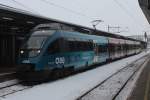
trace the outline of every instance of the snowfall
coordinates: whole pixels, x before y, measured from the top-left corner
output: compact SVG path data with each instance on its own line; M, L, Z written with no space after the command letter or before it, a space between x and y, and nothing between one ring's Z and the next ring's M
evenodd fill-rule
M102 82L113 74L115 73L124 67L128 65L138 59L150 53L150 49L149 51L145 51L137 55L136 55L123 59L110 63L106 64L91 70L73 75L68 77L51 82L49 82L34 86L31 88L11 94L3 98L0 98L0 100L75 100L79 97L86 93L86 92L90 90L98 84ZM108 93L110 93L109 91Z

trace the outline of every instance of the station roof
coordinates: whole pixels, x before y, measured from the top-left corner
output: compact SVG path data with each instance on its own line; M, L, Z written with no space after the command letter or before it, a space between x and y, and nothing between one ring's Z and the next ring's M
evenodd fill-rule
M14 29L18 29L17 32L17 34L26 34L34 27L39 24L46 23L53 23L55 22L67 25L73 27L74 27L80 31L88 31L88 30L97 35L105 36L110 37L120 38L125 39L134 40L136 39L133 39L119 35L114 34L98 30L93 30L95 29L91 28L83 26L70 23L50 18L35 14L31 12L19 9L4 5L0 4L0 22L7 25L8 26L10 26L7 28ZM3 25L1 24L0 24L1 27ZM9 33L4 33L7 34Z
M150 2L149 2L146 0L138 0L139 2L139 4L143 12L149 23L150 23Z

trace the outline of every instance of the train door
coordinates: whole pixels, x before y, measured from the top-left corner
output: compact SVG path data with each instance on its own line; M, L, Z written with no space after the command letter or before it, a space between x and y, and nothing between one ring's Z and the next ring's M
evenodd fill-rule
M110 43L109 46L109 57L112 61L115 57L115 45Z
M94 53L95 53L94 59L94 63L97 63L98 61L98 56L99 58L98 53L99 55L98 48L98 44L97 43L93 43L94 47L93 45L94 49Z

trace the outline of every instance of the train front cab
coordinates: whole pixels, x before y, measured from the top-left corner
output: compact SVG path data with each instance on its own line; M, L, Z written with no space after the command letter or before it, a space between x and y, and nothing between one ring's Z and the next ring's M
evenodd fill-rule
M93 64L94 55L93 46L92 40L87 38L82 37L82 35L75 35L80 33L66 32L62 32L58 31L54 34L45 38L42 38L42 36L39 37L39 39L37 39L38 36L34 36L32 35L27 42L20 51L20 56L21 54L19 61L18 61L21 66L24 66L19 68L18 72L23 74L25 73L30 75L28 76L33 76L28 73L36 73L41 76L42 76L40 73L46 74L48 77L48 74L51 75L51 72L55 70L63 71L65 69L70 69L76 70L84 68ZM35 46L36 42L39 46L39 43L41 43L40 48L32 49L34 48L28 48L31 46L33 47L33 43ZM44 31L41 33L44 34ZM37 38L35 39L34 39L35 37ZM37 75L32 75L35 76ZM28 64L28 68L27 66Z
M45 48L48 38L50 38L55 31L34 31L30 36L26 42L24 43L20 49L19 54L19 56L17 68L17 78L19 75L19 78L29 78L34 79L34 77L38 78L43 77L44 74L46 74L45 70L42 70L43 65L45 67L46 67L45 64L47 63L44 58L45 54L44 55L45 51ZM47 33L49 34L46 34Z
M108 52L108 40L106 37L90 35L83 34L76 32L69 32L61 31L53 32L53 34L49 35L45 35L48 37L43 37L42 34L46 34L47 31L39 31L37 35L33 33L27 42L20 51L20 55L19 64L23 65L24 66L19 68L20 73L24 74L24 73L28 74L25 72L31 73L29 72L34 73L39 72L37 73L41 76L43 75L39 74L41 72L45 74L45 73L51 75L50 73L55 70L59 70L63 71L65 69L69 69L78 70L86 68L91 65L99 63L106 62L109 57ZM32 48L37 45L37 43L39 48ZM40 37L38 36L40 33ZM29 67L25 66L28 65ZM29 74L31 77L32 75ZM92 45L95 44L95 46Z

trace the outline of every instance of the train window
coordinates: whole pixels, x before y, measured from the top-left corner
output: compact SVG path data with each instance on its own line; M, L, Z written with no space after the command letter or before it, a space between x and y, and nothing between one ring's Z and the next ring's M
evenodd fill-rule
M68 41L68 45L69 51L73 52L74 51L88 51L93 50L93 46L92 42L84 41Z
M123 51L126 51L126 44L123 44L122 48L123 46Z
M132 50L132 45L130 44L129 46L129 50Z
M103 44L104 45L99 45L98 48L98 52L100 53L107 52L107 45Z
M60 51L60 43L59 39L50 44L50 46L48 48L48 53L53 54L61 52Z
M109 48L110 52L115 52L116 50L116 44L110 44Z
M87 49L87 43L82 41L69 41L69 45L70 51L86 51Z
M82 51L83 47L81 46L83 46L81 42L82 41L76 41L78 50L76 51Z
M69 41L69 51L76 51L76 42L74 41Z
M121 51L121 46L120 43L117 47L117 51Z
M69 44L67 40L63 38L60 38L56 40L52 43L50 45L48 49L49 53L51 52L54 53L63 53L68 52L70 48L69 48L68 44ZM75 45L73 43L69 45ZM73 47L74 49L74 46L70 46Z
M88 42L88 50L93 50L93 46L92 42Z
M67 40L63 38L60 38L59 40L60 48L60 52L64 52L63 53L68 51L68 49Z
M84 42L80 42L80 51L86 51L86 43Z

